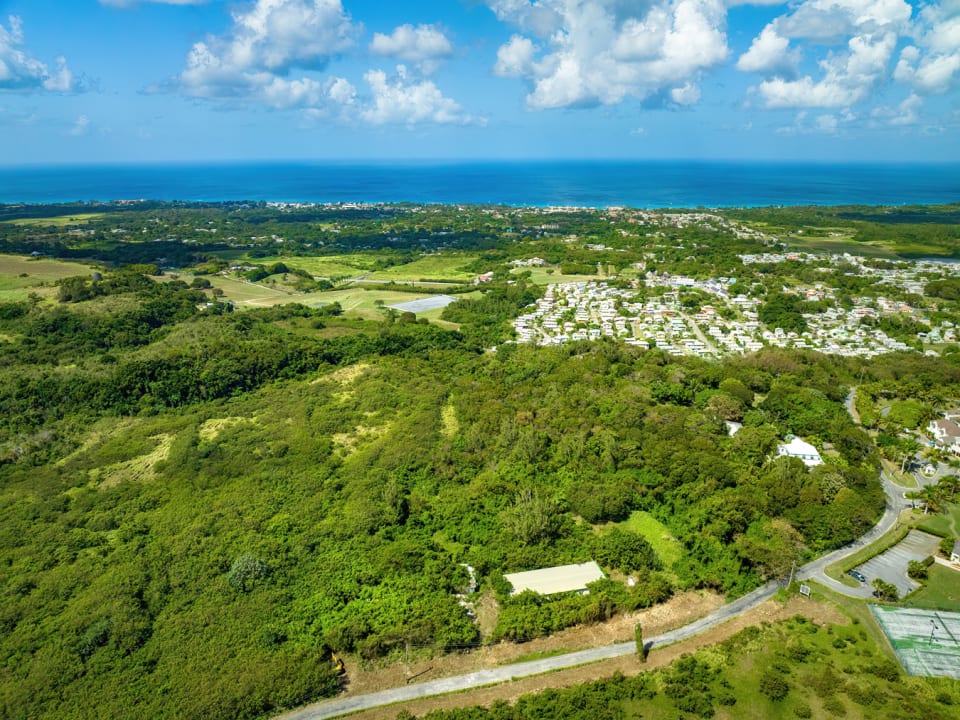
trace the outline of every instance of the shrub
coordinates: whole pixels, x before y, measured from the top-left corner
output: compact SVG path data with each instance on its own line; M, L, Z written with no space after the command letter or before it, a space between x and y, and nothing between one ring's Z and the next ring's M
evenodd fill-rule
M233 561L227 577L230 585L241 592L247 592L257 581L266 577L269 573L269 568L261 559L249 554L242 554Z
M834 696L829 698L824 701L823 706L824 710L831 716L836 717L841 717L846 716L847 712L846 708L840 699Z
M785 698L790 690L789 685L785 679L778 673L768 669L763 672L760 681L760 690L766 697L773 701L779 701Z

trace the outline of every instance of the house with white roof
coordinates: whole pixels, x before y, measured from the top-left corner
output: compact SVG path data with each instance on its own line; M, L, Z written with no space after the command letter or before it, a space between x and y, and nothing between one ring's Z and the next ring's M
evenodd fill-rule
M787 443L779 445L777 455L796 458L801 460L808 467L814 467L819 465L823 462L819 453L815 447L799 438L794 437Z

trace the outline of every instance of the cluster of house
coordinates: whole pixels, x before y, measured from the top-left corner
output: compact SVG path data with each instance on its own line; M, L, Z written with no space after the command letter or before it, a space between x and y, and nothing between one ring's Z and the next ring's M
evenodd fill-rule
M867 358L886 353L910 351L912 346L872 325L870 319L899 315L926 322L918 310L905 301L880 297L853 297L853 307L846 309L835 303L824 311L804 314L808 328L802 333L764 325L759 318L760 299L737 292L734 278L700 279L648 272L641 281L648 288L657 288L658 297L639 302L633 290L613 287L601 281L549 285L544 297L513 322L518 342L552 345L607 336L647 347L656 347L675 354L711 357L752 352L766 346L817 350L829 354ZM927 278L953 273L953 266L929 261L897 264L896 270L884 269L883 282L920 295ZM803 253L770 253L741 256L744 263L797 261L822 263L825 257ZM942 320L928 331L917 335L918 341L929 343L950 343L959 339L954 322ZM678 299L684 290L700 290L714 297L714 304L702 305L694 315L685 312ZM834 301L834 290L821 282L802 288L784 288L785 292L799 293L809 301ZM864 264L864 258L848 255L827 256L828 261L849 263L865 274L880 272ZM518 265L542 265L540 257L514 262Z

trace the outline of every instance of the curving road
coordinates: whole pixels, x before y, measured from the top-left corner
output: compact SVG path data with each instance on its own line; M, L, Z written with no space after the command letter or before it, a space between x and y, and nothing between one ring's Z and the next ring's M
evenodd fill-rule
M513 664L363 695L337 698L319 702L280 716L284 720L321 720L377 707L405 702L427 697L471 689L635 653L635 643L631 641L569 653L539 660ZM885 473L880 473L887 502L884 514L875 526L854 542L798 568L795 577L800 580L812 579L836 592L853 597L867 599L872 596L872 587L865 585L853 589L827 576L824 568L847 557L880 538L896 524L901 509L903 489L892 483ZM704 617L680 628L648 639L647 647L665 646L690 638L756 607L772 597L780 585L772 581ZM848 406L853 402L849 396Z

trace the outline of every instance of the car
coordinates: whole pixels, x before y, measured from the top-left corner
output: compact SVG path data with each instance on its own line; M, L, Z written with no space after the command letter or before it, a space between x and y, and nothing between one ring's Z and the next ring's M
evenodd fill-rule
M862 583L865 583L867 580L866 576L860 572L854 569L850 569L852 570L847 571L847 575L853 578Z

